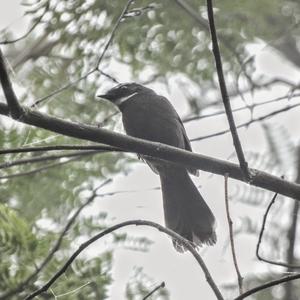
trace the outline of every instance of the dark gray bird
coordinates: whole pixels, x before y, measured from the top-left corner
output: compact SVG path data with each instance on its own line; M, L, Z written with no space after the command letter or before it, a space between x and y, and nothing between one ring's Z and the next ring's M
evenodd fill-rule
M163 198L164 213L166 226L188 240L192 242L195 247L205 244L212 245L216 242L215 225L215 219L210 209L189 176L188 172L196 175L198 170L191 168L186 168L173 163L148 157L141 157L146 161L153 171L160 176ZM99 97L109 100L119 108L122 114L123 125L127 134L131 136L162 143L187 150L192 152L191 146L182 122L176 111L172 105L165 97L158 95L152 90L136 83L127 83L118 85ZM185 250L181 244L173 240L174 247L181 252Z

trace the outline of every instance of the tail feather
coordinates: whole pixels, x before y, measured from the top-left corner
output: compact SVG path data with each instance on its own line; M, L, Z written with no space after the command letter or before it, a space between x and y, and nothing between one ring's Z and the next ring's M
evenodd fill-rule
M201 246L203 244L212 245L216 243L215 223L215 219L210 209L189 176L186 170L182 168L173 168L159 173L161 181L162 188L165 219L166 226L188 240L192 242L195 247ZM173 239L173 243L176 250L181 252L185 251L185 247L179 242Z

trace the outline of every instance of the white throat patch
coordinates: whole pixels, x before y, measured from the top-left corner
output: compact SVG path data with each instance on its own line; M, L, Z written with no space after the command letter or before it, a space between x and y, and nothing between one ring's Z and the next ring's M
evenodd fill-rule
M129 100L138 93L136 92L128 96L122 97L115 101L115 105L119 106L125 102Z

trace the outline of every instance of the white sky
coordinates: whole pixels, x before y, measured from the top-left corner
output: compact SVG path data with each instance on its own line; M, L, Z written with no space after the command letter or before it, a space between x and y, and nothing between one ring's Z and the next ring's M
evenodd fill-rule
M154 230L143 227L136 228L132 227L124 230L130 234L141 236L147 236L154 241L149 252L143 253L120 249L116 251L114 266L114 275L115 281L112 287L110 299L123 299L125 285L129 278L134 266L143 266L145 273L154 278L157 284L164 280L173 300L214 299L212 292L206 281L200 268L190 254L179 254L173 249L171 241L162 234ZM145 164L139 163L133 167L132 172L127 176L116 176L112 185L106 187L103 191L136 190L140 192L118 195L99 199L93 208L108 212L114 223L132 219L144 219L153 221L163 224L162 200L160 191L145 191L145 189L159 186L159 179ZM223 252L223 247L228 235L224 204L224 183L222 177L201 172L200 178L193 178L196 184L202 186L201 192L213 211L218 221L217 233L218 237L217 246L204 249L203 256L212 275L218 285L225 283L232 282L236 279L229 250ZM259 52L260 46L253 46L253 51L259 51L258 60L261 71L273 75L287 76L292 79L299 78L299 73L294 70L282 59L266 50ZM193 144L194 151L214 157L225 159L232 154L233 150L230 134ZM245 236L241 236L236 239L236 245L241 272L243 276L254 271L255 244L256 239ZM242 144L245 150L261 151L265 149L264 137L260 128L257 124L252 126L247 130L243 129L239 131ZM187 127L188 134L191 138L220 130L228 127L225 117L218 117L217 119L191 123ZM18 0L0 1L0 29L16 21L23 14ZM295 137L299 136L299 108L271 119L275 123L285 124L291 135ZM155 89L168 97L173 103L180 115L186 115L187 109L185 102L181 101L182 96L179 89L174 88L169 94L158 85ZM261 219L263 212L248 208L240 204L231 204L233 221L237 222L240 217L246 214ZM284 94L279 90L267 92L256 95L255 100L266 100ZM249 112L236 115L237 123L249 117ZM15 30L21 34L25 27L19 20L15 25ZM230 181L230 189L234 189L236 182ZM100 241L94 248L97 249L102 245ZM264 109L273 109L275 105Z

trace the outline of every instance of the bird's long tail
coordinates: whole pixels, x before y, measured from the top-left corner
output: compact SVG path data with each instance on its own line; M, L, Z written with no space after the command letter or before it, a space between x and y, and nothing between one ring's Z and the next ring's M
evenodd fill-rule
M186 169L176 167L168 169L159 172L162 188L164 212L166 226L191 242L197 247L203 244L213 245L216 241L215 224L215 219L210 209L189 176ZM181 252L185 251L185 247L177 241L173 239L173 243L176 250Z

